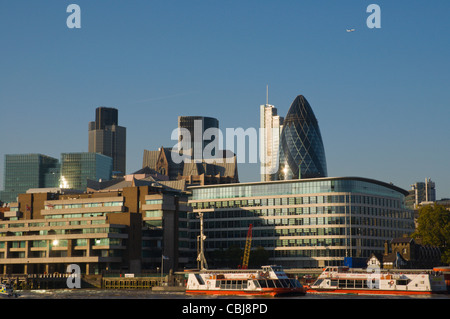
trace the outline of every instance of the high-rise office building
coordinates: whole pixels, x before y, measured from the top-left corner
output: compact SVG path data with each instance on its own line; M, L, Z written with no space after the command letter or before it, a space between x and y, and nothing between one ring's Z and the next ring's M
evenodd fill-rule
M112 175L113 162L112 158L101 154L84 152L80 153L61 153L61 169L60 188L68 188L78 190L85 190L87 186L87 181L88 179L96 181L101 180L107 180L111 179Z
M4 173L4 191L0 192L0 200L4 202L15 202L19 193L24 193L31 188L36 188L57 187L59 182L59 162L57 159L41 154L5 154Z
M199 116L179 116L178 119L178 138L179 142L182 142L183 134L180 129L184 129L189 132L190 138L188 149L183 149L183 154L190 155L191 159L201 161L204 157L203 152L206 146L211 150L211 154L206 154L214 156L219 155L219 143L218 136L219 122L216 118ZM213 135L208 135L209 132Z
M421 203L428 203L436 201L436 194L435 183L430 179L426 177L425 182L417 182L411 185L411 190L409 190L409 194L406 199L407 206L411 209L418 209Z
M276 180L276 176L278 171L279 157L278 159L279 151L279 140L282 128L283 118L277 115L277 109L266 101L266 105L260 105L260 126L261 130L260 132L261 172L260 170L261 177L261 181L269 181Z
M279 180L327 177L327 168L324 148L318 122L310 105L303 95L298 95L291 105L283 123L283 127L280 138L280 146L279 150L280 154L279 175Z
M126 174L126 128L118 125L118 110L114 108L102 107L98 107L96 110L96 115L95 122L89 122L89 152L102 154L111 157L113 160L113 170L115 174L122 175Z

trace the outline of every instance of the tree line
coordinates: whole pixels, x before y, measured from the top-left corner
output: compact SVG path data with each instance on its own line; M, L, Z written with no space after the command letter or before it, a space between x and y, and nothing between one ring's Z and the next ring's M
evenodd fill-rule
M439 247L441 251L441 261L446 264L450 264L450 212L442 205L438 205L429 205L423 206L419 209L419 213L417 221L417 226L415 231L412 235L413 238L421 240L422 245L427 245Z

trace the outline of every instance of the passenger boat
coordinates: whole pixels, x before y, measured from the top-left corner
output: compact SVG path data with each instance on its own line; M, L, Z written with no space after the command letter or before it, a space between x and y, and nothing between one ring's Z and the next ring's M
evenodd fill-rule
M18 297L18 294L14 292L14 290L11 284L7 283L1 283L0 286L0 296L5 297Z
M419 273L411 272L400 272L392 273L377 271L379 272L371 272L370 268L366 270L362 269L357 270L346 267L327 267L313 284L308 288L307 293L341 294L392 295L420 295L440 293L447 293L444 277L441 273L432 271Z
M205 270L189 273L186 289L186 294L205 295L234 295L257 296L303 295L307 292L297 279L289 278L280 266L264 266L260 269L254 270L243 269L229 270Z

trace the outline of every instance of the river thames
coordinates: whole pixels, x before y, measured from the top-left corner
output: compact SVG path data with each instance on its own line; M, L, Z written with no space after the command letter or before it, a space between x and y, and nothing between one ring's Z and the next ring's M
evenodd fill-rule
M246 300L261 299L261 298L241 296L214 296L188 295L183 292L155 292L151 290L139 289L47 289L45 290L19 290L16 292L20 295L17 299L189 299L193 300L204 299L239 299ZM308 294L301 296L279 297L263 297L264 300L281 300L304 299L411 299L416 300L421 299L425 300L444 299L450 300L450 294L407 296L387 296L353 295Z
M111 318L136 316L161 317L165 319L186 318L270 318L280 318L294 315L311 318L322 318L345 313L350 314L363 311L370 313L382 309L389 312L389 317L398 315L415 316L420 309L446 309L450 298L449 294L426 296L373 296L351 295L321 295L307 294L303 296L281 297L210 296L187 295L183 292L156 292L151 290L137 289L50 289L46 290L30 290L16 291L21 295L16 298L3 298L4 304L24 315L29 314L34 316L36 312L43 311L47 317L58 317L69 314L73 317L102 318Z

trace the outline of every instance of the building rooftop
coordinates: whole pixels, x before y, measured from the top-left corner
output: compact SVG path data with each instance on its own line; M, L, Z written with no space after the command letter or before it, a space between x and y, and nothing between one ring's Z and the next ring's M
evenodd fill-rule
M274 184L278 183L282 184L295 182L296 183L304 183L322 181L345 180L361 181L370 183L382 186L393 190L402 194L405 196L409 195L408 191L401 188L393 184L380 181L373 179L361 177L325 177L321 178L299 179L271 181L254 182L238 183L223 184L215 185L193 186L187 187L190 189L196 189L217 187L221 187L228 186L226 187L237 186L245 186L269 184Z

